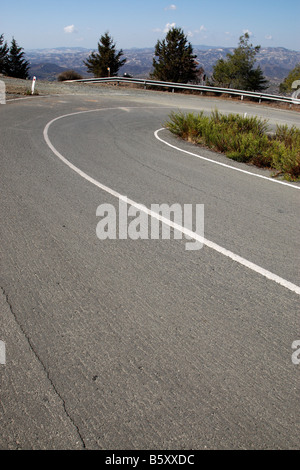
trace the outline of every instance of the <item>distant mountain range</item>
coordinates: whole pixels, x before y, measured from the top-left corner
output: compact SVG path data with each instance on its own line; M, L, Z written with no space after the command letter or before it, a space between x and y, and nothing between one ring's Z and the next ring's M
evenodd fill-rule
M30 74L40 79L51 80L56 80L58 75L65 70L72 69L84 76L89 76L83 62L91 53L93 49L79 48L72 48L60 47L62 48L28 50L25 55L30 64ZM262 48L257 56L257 65L260 65L265 75L273 84L278 85L300 61L300 52L278 47L274 48ZM134 48L123 50L124 56L127 60L126 64L120 69L120 75L126 72L136 77L143 78L148 77L152 69L152 62L154 55L154 48ZM205 70L206 74L210 75L217 60L221 58L226 58L226 54L233 52L234 48L214 47L200 45L192 47L199 63Z

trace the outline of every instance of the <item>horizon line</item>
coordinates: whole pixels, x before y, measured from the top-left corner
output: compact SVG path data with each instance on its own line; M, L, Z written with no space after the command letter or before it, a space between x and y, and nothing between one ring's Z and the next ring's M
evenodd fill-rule
M38 51L49 50L54 49L52 50L65 49L76 49L93 50L97 49L95 47L77 46L57 46L53 47L49 46L48 47L34 48L23 48L24 51ZM214 46L203 44L192 44L192 48L203 47L210 49L234 49L238 46ZM261 46L261 49L283 49L294 52L300 52L300 50L292 49L287 48L289 47L281 46ZM147 46L141 47L134 46L130 47L119 48L118 50L136 50L151 49L155 49L155 46Z

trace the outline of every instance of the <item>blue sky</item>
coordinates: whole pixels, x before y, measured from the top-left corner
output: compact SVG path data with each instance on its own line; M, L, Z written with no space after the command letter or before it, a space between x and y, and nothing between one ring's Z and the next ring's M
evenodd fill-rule
M246 31L250 33L252 43L264 47L284 47L300 51L300 0L253 0L249 1L235 0L87 0L14 0L2 2L0 10L0 34L4 33L5 39L10 43L12 35L25 50L33 49L63 47L84 47L95 49L101 35L107 30L117 44L117 48L146 47L154 47L157 40L163 38L170 27L174 25L182 28L193 45L226 46L237 46L239 37Z

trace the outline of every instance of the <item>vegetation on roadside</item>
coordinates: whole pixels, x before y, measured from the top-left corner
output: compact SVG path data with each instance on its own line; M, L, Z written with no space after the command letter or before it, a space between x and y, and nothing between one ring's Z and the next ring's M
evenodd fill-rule
M225 115L216 110L206 117L203 112L198 114L190 113L172 112L169 116L169 120L165 125L172 133L190 142L207 147L215 151L225 153L227 157L237 161L255 165L261 167L268 168L274 171L274 176L282 176L286 179L295 181L300 179L300 130L294 126L288 129L288 126L278 125L274 134L269 133L268 122L255 116L246 116L233 114Z
M73 80L82 79L83 77L77 72L73 70L68 70L64 71L60 74L59 75L57 79L58 81L62 81Z

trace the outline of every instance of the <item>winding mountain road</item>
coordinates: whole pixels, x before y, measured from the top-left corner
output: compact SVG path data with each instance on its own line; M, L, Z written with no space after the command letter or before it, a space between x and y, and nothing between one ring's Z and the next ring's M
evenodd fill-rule
M276 182L267 171L235 162L177 139L163 128L171 110L218 110L259 115L270 120L271 127L281 122L300 127L300 113L269 108L258 105L163 93L116 89L87 94L40 97L8 102L0 107L1 211L0 338L6 346L6 364L1 366L0 449L299 449L299 366L292 362L292 343L299 338L299 183ZM185 240L109 240L99 240L96 235L98 205L110 204L118 209L119 197L125 197L135 204L185 204L204 204L204 246L201 250L186 251Z

